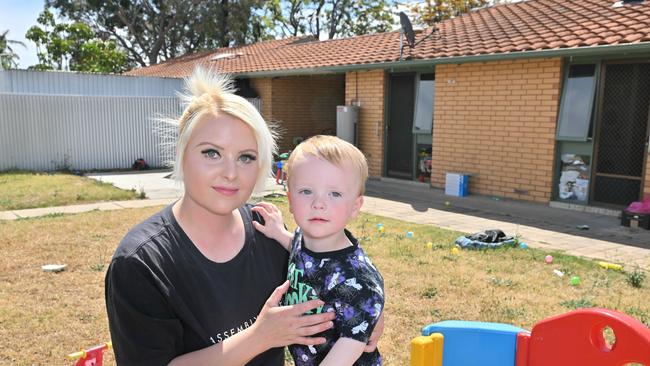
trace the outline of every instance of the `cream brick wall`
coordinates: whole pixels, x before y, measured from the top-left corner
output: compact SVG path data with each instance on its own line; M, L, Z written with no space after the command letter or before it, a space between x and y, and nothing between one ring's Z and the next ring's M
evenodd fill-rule
M384 144L384 111L385 89L385 74L384 70L375 70L371 71L360 71L350 72L346 74L345 83L345 102L349 105L356 101L360 103L360 111L358 127L358 148L363 151L368 161L370 177L378 177L382 176Z
M436 66L436 87L432 154L433 158L431 181L432 186L444 188L446 172L465 172L473 174L470 180L470 192L532 201L547 202L551 199L555 145L555 137L562 64L560 58L552 58Z
M643 196L646 197L650 197L650 155L646 158L645 167L645 185L643 189Z
M265 119L274 123L280 127L281 134L278 144L281 151L285 151L293 148L293 138L299 136L305 138L318 134L336 134L336 106L344 103L344 77L341 75L315 76L293 77L263 78L252 79L252 85L262 99L262 113Z

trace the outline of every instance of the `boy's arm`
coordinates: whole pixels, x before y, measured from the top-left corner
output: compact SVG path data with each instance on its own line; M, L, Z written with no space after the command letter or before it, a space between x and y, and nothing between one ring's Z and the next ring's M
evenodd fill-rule
M266 236L279 242L287 251L291 251L291 241L294 235L288 231L284 225L281 212L274 204L267 202L258 202L252 209L252 211L257 212L265 222L263 224L253 220L253 224L256 229Z
M342 366L353 365L361 355L366 345L365 343L349 338L344 338L342 337L337 340L334 345L325 358L320 364L320 366Z

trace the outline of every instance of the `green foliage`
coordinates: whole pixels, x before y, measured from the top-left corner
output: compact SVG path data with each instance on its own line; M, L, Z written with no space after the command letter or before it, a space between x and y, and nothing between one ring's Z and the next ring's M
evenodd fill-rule
M33 68L40 70L64 69L67 61L70 70L75 71L113 73L119 73L125 71L127 66L126 54L118 48L114 42L99 39L88 25L80 22L66 23L56 23L54 16L47 8L39 16L37 21L41 26L33 26L27 31L26 38L34 42L38 49L39 64Z
M6 30L0 34L0 69L8 69L17 67L17 61L19 57L15 52L11 46L13 44L20 45L25 47L24 43L22 42L8 39L9 30Z
M635 288L641 288L645 280L646 276L645 272L637 268L634 271L626 273L626 282Z
M260 12L264 4L263 0L217 1L155 1L151 0L133 1L112 0L92 1L46 0L46 4L59 12L62 16L74 21L91 25L93 32L116 42L127 52L128 62L142 66L148 66L168 59L203 50L252 43L268 37L268 22Z
M266 3L265 10L274 25L273 32L283 37L309 34L318 38L321 33L327 34L328 39L345 37L389 31L394 23L393 17L394 13L391 9L394 4L393 0L290 0L286 1L274 0Z
M567 300L560 303L560 305L561 305L570 309L573 310L581 308L588 308L596 306L593 302L589 300L584 298L579 298L581 299L573 300Z
M487 0L426 0L422 1L419 1L409 6L410 12L415 15L414 23L425 25L433 25L442 21L443 20L455 17L470 11L471 9L484 6L491 2Z

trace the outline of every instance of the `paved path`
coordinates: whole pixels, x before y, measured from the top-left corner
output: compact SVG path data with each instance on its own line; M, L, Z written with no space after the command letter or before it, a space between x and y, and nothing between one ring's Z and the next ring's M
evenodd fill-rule
M452 199L453 205L449 203L450 198L426 187L419 186L409 190L400 182L400 190L387 183L369 182L363 210L369 213L421 224L428 224L462 232L473 233L487 229L498 228L511 235L517 234L531 247L550 250L559 250L573 255L623 264L628 268L637 266L650 271L650 232L640 229L631 232L629 228L620 228L615 219L597 215L578 214L570 211L523 203L495 203L481 197L465 200ZM113 182L116 186L128 189L136 185L136 189L143 188L149 197L153 191L158 198L141 200L108 202L67 206L8 211L0 212L0 219L7 220L36 217L56 213L76 213L94 210L112 210L165 205L177 200L181 191L178 187L171 189L168 182L157 182L167 174L148 173L144 177L128 174L125 180L115 176L101 175L101 180ZM602 228L593 231L595 237L588 237L589 233L572 233L567 228L576 223L563 227L558 222L569 220L580 220ZM265 194L283 192L282 188L270 180ZM524 212L536 219L526 219ZM620 244L628 240L630 244ZM397 192L403 192L400 197Z

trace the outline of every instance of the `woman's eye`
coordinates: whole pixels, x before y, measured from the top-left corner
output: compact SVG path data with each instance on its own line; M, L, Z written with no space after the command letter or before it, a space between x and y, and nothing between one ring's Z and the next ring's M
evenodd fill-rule
M214 149L206 149L201 151L201 153L207 158L211 159L215 159L220 157L220 155L218 151Z
M257 157L253 155L249 154L244 154L239 157L239 161L245 164L247 164L257 160Z

